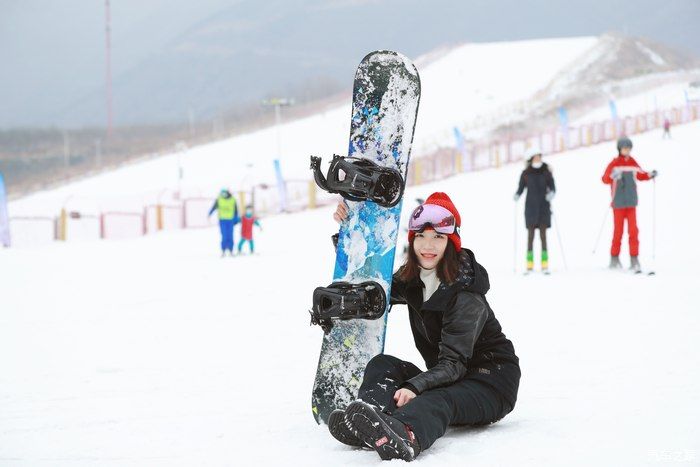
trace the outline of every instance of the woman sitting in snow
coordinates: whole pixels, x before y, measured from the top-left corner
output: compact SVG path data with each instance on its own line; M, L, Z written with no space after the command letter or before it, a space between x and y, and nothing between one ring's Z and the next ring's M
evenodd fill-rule
M414 210L409 221L409 253L407 261L394 276L391 289L391 304L407 304L415 344L425 361L427 371L422 371L413 364L389 355L379 354L367 364L357 399L344 410L334 410L329 419L329 430L334 437L347 445L373 448L384 460L396 458L411 461L443 435L449 425L481 425L496 422L514 409L520 378L519 361L512 344L505 336L485 297L489 287L488 275L469 249L462 249L459 229L461 221L459 213L448 196L443 193L433 193L425 202ZM339 222L347 217L347 207L340 202L333 217Z

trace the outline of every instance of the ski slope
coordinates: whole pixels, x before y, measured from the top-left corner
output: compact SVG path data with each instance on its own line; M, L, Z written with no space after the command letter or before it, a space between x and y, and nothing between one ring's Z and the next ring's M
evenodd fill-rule
M277 129L272 127L131 165L61 187L35 194L11 203L10 215L26 215L55 216L62 207L89 212L112 209L125 210L140 210L144 204L160 199L164 192L177 190L180 163L183 169L182 196L215 196L220 188L226 186L235 191L249 188L254 183L276 184L272 160L279 157L285 179L311 179L308 163L309 155L323 156L326 161L333 154L347 154L351 99L349 94L347 100L320 113L280 125L279 136L285 154L277 155ZM567 38L472 44L465 44L428 63L422 64L420 57L416 62L421 76L422 94L414 141L413 155L433 149L437 142L453 144L453 128L478 117L485 118L489 113L528 98L547 85L554 76L599 43L601 39L596 37ZM512 73L524 69L533 70L529 73ZM348 76L348 90L352 84L352 77Z
M686 105L686 97L685 93L688 87L687 83L681 82L676 82L655 87L628 97L615 100L615 103L619 118L647 113L652 113L658 110L663 110L675 107L681 107ZM611 111L609 106L602 106L586 113L573 121L574 125L604 121L611 118Z
M340 445L312 421L310 398L322 331L307 325L312 288L331 281L334 254L329 237L337 228L326 209L266 218L256 240L259 255L219 259L217 229L174 231L132 240L55 244L33 249L0 249L0 464L4 466L381 465L377 454ZM596 255L590 254L610 195L599 179L607 162L615 153L612 142L549 157L558 188L553 207L568 266L566 270L554 230L549 233L552 276L522 275L525 236L521 201L515 212L512 197L521 167L515 166L458 176L439 183L408 189L406 214L414 198L440 189L450 194L463 215L463 241L491 273L490 303L520 357L523 375L517 407L508 417L489 427L452 429L417 459L420 466L562 465L697 465L700 461L700 440L695 430L700 414L700 288L699 218L693 213L700 189L695 180L700 169L700 122L674 128L672 140L662 140L660 130L635 137L634 155L643 167L660 170L656 190L656 262L652 257L652 182L640 184L641 265L656 270L657 276L635 276L605 270L611 227L610 217ZM405 308L396 307L389 316L386 352L422 364L413 344ZM517 220L518 274L514 274L513 240L514 214Z

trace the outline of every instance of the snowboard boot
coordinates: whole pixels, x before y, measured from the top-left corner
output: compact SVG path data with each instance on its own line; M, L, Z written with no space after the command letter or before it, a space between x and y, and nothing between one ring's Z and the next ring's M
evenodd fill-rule
M533 251L527 251L526 262L526 268L527 272L529 272L533 271L534 265L534 255Z
M544 274L548 273L548 252L544 249L541 253L541 269Z
M619 256L611 256L609 267L611 269L621 269L622 265L619 259Z
M637 256L631 256L630 270L636 273L641 273L641 266Z
M350 429L345 419L345 411L336 408L330 415L328 419L328 427L331 434L335 439L346 445L356 447L372 447L359 439Z
M357 437L369 445L378 453L382 460L400 459L409 462L415 459L420 454L420 447L415 436L409 427L397 419L383 413L371 405L361 400L357 400L351 403L346 410L346 421Z

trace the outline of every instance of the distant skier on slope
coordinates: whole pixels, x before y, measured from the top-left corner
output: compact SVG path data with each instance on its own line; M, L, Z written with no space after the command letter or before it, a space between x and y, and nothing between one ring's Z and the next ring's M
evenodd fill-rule
M628 226L629 250L631 258L630 269L636 272L641 272L641 267L638 259L639 249L638 230L636 218L636 207L638 203L636 180L643 181L651 180L657 176L657 170L649 172L643 171L631 155L632 141L627 137L623 136L617 140L618 155L608 165L602 177L603 183L611 185L611 205L614 216L614 229L611 248L611 258L609 266L612 269L618 269L622 267L619 257L625 220Z
M670 129L671 125L670 120L667 118L664 119L663 128L663 132L662 139L666 139L666 138L670 139L671 137Z
M512 343L501 331L501 327L485 297L490 286L487 272L476 260L473 252L461 246L459 213L446 193L433 193L425 202L414 210L409 221L409 254L405 264L394 274L391 289L391 304L407 304L415 345L425 360L427 371L422 371L412 363L384 354L377 355L367 364L357 400L343 410L334 410L329 418L329 430L334 437L345 444L358 447L371 447L385 460L396 458L410 461L444 435L449 425L483 425L498 421L512 411L515 406L521 373ZM333 217L339 222L347 217L347 206L340 202Z
M234 239L234 226L239 220L237 208L237 204L235 199L228 189L222 188L218 197L215 201L208 214L210 217L216 211L218 211L219 222L221 235L221 248L222 252L221 256L224 257L227 251L233 257Z
M548 165L542 161L541 149L532 146L526 153L527 165L521 174L517 191L514 196L514 201L517 201L527 187L527 194L525 204L525 222L528 231L526 265L528 273L534 269L534 254L533 249L535 229L539 229L541 245L541 271L548 272L548 252L546 231L551 225L551 216L550 201L554 198L556 190L552 173Z
M262 228L257 217L253 216L253 211L251 206L247 206L245 213L241 220L241 239L238 244L238 253L241 255L244 244L248 242L250 253L254 254L254 243L253 234L254 226L257 226L261 231Z

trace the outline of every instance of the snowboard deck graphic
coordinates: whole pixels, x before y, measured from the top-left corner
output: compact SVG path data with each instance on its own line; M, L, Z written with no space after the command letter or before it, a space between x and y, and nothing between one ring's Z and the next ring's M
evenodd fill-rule
M333 282L341 281L356 284L373 280L383 286L387 299L386 311L376 320L361 319L335 321L330 333L324 335L312 395L312 411L317 423L327 423L330 413L337 408L343 409L356 398L366 365L371 358L383 352L386 322L402 201L390 208L383 207L371 201L347 201L349 213L347 218L340 226ZM359 65L354 79L350 138L348 157L369 159L382 166L400 170L405 182L420 96L420 80L415 66L403 55L390 51L376 51L367 55Z

